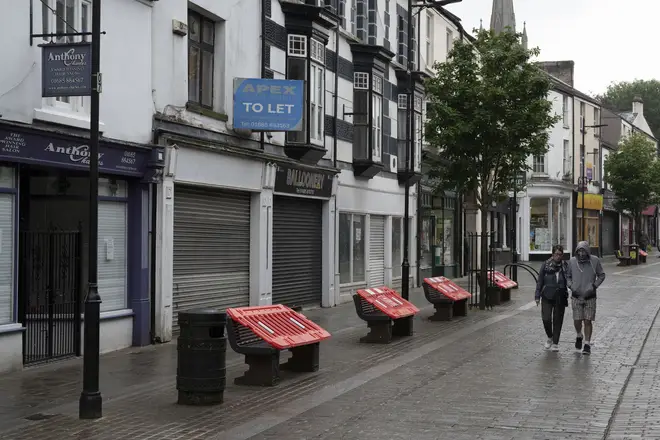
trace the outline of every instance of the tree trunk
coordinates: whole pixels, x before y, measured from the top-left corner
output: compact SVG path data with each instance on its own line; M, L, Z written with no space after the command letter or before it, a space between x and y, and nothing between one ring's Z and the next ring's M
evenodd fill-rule
M482 202L480 207L481 217L481 227L480 250L480 262L479 283L480 287L479 306L480 310L485 310L486 306L486 293L488 286L488 278L487 278L489 267L489 261L488 234L487 230L488 218L488 211L487 206Z

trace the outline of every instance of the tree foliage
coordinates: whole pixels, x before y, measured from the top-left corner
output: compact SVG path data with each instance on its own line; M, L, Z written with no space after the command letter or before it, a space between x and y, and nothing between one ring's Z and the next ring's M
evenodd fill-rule
M632 82L616 82L609 85L605 93L597 97L607 107L620 111L632 111L632 103L635 96L640 96L644 102L644 115L653 133L659 136L660 132L660 81L654 79L650 80L636 80Z
M605 177L608 184L617 197L613 206L620 212L628 211L637 222L641 221L641 212L649 206L660 203L660 163L658 159L656 147L644 134L634 133L624 139L616 152L610 153L605 162ZM637 230L642 231L638 226Z
M427 156L425 163L430 178L438 183L438 189L454 189L475 193L480 209L485 210L493 200L497 200L511 189L511 180L522 171L528 169L528 158L532 155L544 154L548 147L548 130L558 119L552 111L552 104L547 98L551 86L548 76L528 61L539 53L538 49L525 50L520 42L521 35L510 32L495 33L489 30L479 30L473 43L466 40L456 42L448 61L434 65L435 75L426 81L428 105L425 139L437 154Z

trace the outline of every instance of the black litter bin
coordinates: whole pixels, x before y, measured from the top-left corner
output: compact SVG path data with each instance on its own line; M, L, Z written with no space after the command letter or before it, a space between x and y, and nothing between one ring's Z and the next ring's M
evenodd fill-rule
M179 312L178 319L180 334L177 341L177 379L178 403L185 405L210 405L222 403L226 384L226 355L227 339L225 335L226 316L225 312L213 309Z
M640 247L636 244L630 244L629 247L629 255L631 258L631 264L636 265L638 265L640 260L639 251Z

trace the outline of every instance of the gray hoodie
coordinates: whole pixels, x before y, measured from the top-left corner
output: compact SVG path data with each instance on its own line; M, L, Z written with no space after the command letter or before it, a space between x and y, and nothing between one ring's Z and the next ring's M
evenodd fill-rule
M577 298L586 299L595 298L597 289L605 279L606 276L604 272L599 258L590 254L589 244L585 241L582 241L577 244L575 255L570 259L566 275L567 281L567 287L572 290L572 296ZM587 257L581 260L578 255L579 250L586 250Z

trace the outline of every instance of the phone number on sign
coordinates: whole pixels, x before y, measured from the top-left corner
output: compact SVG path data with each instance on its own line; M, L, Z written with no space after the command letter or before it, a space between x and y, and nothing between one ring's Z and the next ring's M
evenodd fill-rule
M249 122L244 122L240 124L241 128L252 129L268 129L273 130L282 129L286 130L292 128L291 124L281 123L254 122L248 123Z

